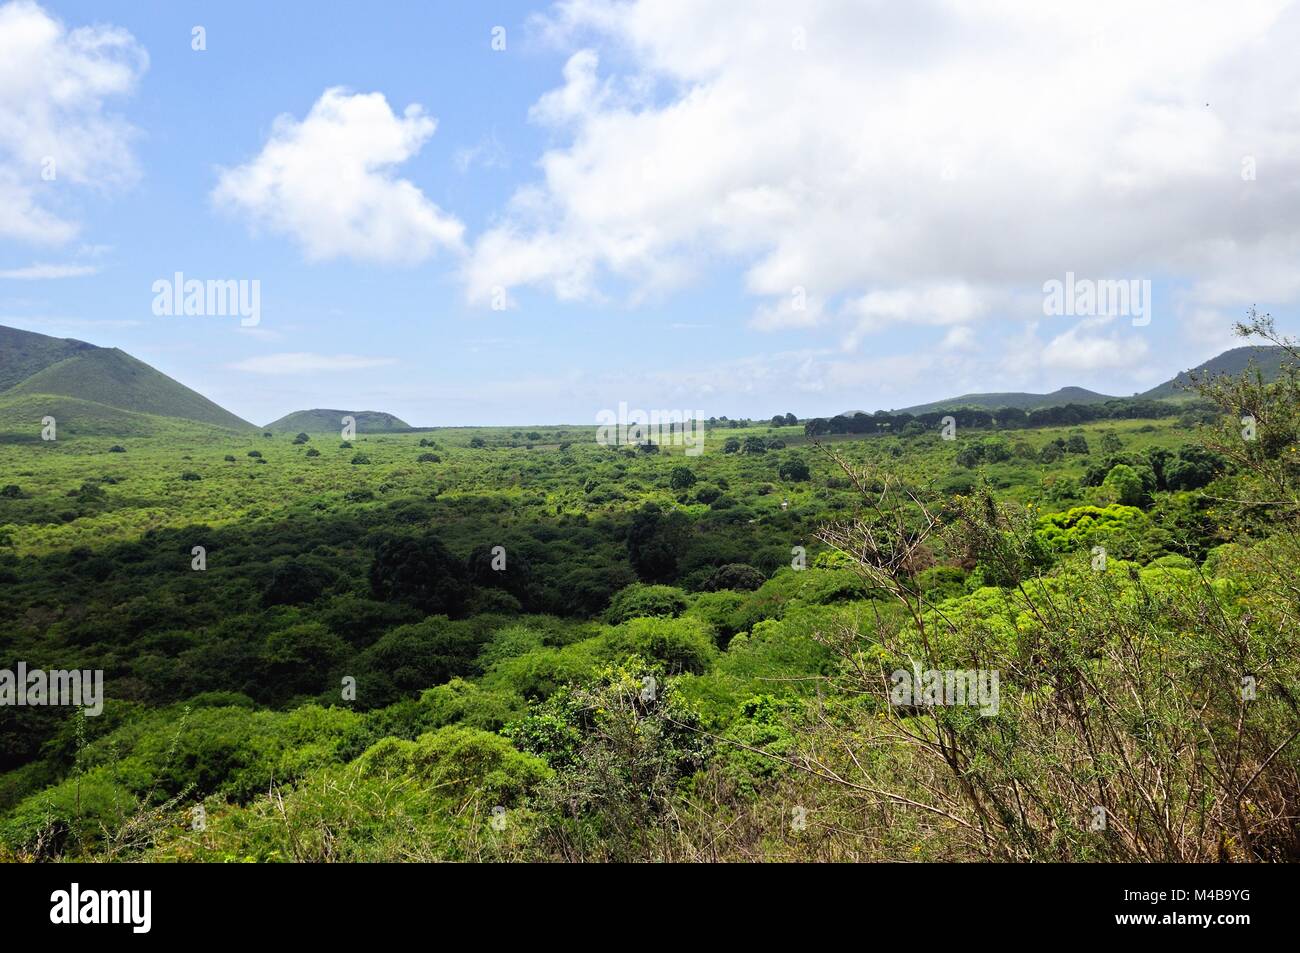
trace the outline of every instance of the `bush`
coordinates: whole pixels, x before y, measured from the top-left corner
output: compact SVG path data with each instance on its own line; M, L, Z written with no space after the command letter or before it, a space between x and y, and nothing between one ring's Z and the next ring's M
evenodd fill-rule
M747 564L735 563L721 566L711 574L704 586L705 591L733 590L752 591L763 585L767 577L759 570Z
M688 604L686 594L680 589L665 585L647 585L638 583L629 586L615 594L604 616L606 622L617 625L634 618L666 616L676 617L686 610Z
M810 472L807 464L800 458L793 457L781 463L778 473L780 478L785 481L794 482L806 481L810 479Z
M683 490L688 489L696 483L697 479L694 473L690 468L683 466L677 466L671 471L670 480L670 487L675 490Z
M721 495L721 490L714 486L705 485L699 488L694 495L697 502L705 504L710 504L717 500Z
M487 636L470 622L450 621L444 616L433 616L418 623L401 626L386 633L356 659L357 703L364 708L383 707L401 698L447 682L454 677L477 674L476 660Z
M30 796L17 805L0 824L0 842L11 850L29 852L41 859L55 858L65 851L97 846L106 831L114 831L135 811L138 802L128 789L113 781L110 768L103 766Z
M552 773L545 762L536 756L519 752L504 737L468 727L448 726L410 741L387 738L370 747L357 761L364 775L375 777L409 776L419 779L425 787L457 802L475 796L487 807L513 805Z
M717 654L713 630L701 619L689 617L677 618L633 618L613 631L611 644L616 651L655 660L661 663L669 674L693 673L698 674L705 672Z

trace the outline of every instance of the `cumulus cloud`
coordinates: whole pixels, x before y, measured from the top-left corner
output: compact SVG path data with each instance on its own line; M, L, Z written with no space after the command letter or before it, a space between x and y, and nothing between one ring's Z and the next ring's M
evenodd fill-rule
M1099 279L1177 275L1198 291L1224 289L1234 307L1255 273L1283 270L1300 237L1300 113L1293 105L1300 78L1300 15L1288 0L1259 0L1226 6L1214 0L1104 0L1064 7L1027 0L926 0L900 5L852 0L722 0L704 5L686 0L565 0L542 23L550 39L572 51L559 85L536 103L530 117L553 133L557 144L539 158L539 178L521 187L502 218L477 239L463 271L469 297L484 302L493 288L539 287L563 299L599 300L621 288L638 291L688 279L699 262L731 261L743 268L746 290L757 298L754 325L771 330L838 321L851 343L901 321L953 326L998 317L1001 304L1069 271ZM795 287L803 288L816 309L789 307Z
M70 29L30 0L17 0L0 6L0 237L35 244L58 244L75 238L81 226L67 209L66 185L102 190L127 186L139 177L131 146L135 130L123 119L107 111L112 100L130 94L149 64L146 52L125 29L102 25Z
M1110 323L1110 319L1089 319L1079 323L1053 338L1042 350L1041 361L1045 367L1088 372L1103 370L1136 368L1147 361L1149 349L1147 342L1140 336L1116 330L1106 332L1101 329Z
M397 364L396 359L350 355L328 355L306 352L290 352L258 356L227 365L231 369L265 375L291 375L312 373L361 370Z
M212 197L217 207L245 215L252 226L285 235L297 242L310 261L343 258L385 263L415 263L426 259L440 249L460 249L464 225L429 200L412 182L395 176L394 168L415 156L435 131L437 122L417 105L409 105L399 118L381 93L360 94L338 87L327 89L302 121L287 115L279 116L262 151L248 163L222 171Z

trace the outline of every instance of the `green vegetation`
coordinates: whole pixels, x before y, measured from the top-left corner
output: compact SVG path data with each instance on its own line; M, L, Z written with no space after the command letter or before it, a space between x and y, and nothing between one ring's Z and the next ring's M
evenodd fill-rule
M1192 410L1132 401L1096 420L987 414L961 422L953 441L920 416L866 433L810 427L787 414L759 422L712 419L703 455L596 445L589 427L455 428L382 434L363 425L340 446L337 416L319 428L295 414L262 431L223 429L108 407L52 440L0 440L0 667L104 669L107 700L97 718L56 707L0 707L0 859L241 861L504 860L1277 860L1300 852L1300 651L1294 623L1300 586L1300 375L1283 366L1277 379L1214 377ZM911 670L998 673L998 710L891 699L891 678ZM1255 417L1257 439L1242 439L1242 415Z

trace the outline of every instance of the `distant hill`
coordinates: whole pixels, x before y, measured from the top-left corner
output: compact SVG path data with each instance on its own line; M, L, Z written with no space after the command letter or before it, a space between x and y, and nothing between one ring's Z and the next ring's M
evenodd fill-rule
M919 414L967 408L991 410L1008 407L1014 407L1027 410L1073 403L1086 404L1102 402L1116 398L1078 387L1064 387L1051 393L1039 394L1020 392L990 393L974 393L892 411L898 413ZM850 411L841 416L851 416L860 411Z
M1246 371L1252 361L1262 370L1266 379L1274 379L1287 356L1283 348L1272 346L1244 346L1229 350L1187 371L1183 371L1167 381L1134 397L1156 400L1185 401L1193 396L1186 387L1192 373L1211 376L1224 375L1236 376ZM974 393L899 409L891 412L919 414L970 408L993 410L1004 407L1015 407L1027 410L1070 404L1089 404L1119 399L1079 387L1068 386L1046 394L1016 392L1000 393ZM852 416L867 411L848 411L838 416Z
M1192 373L1202 376L1239 375L1246 371L1253 361L1264 374L1266 379L1276 378L1281 366L1288 356L1284 349L1276 346L1244 346L1229 350L1187 371L1183 371L1167 381L1143 393L1139 396L1152 399L1175 399L1189 397L1188 387Z
M189 421L234 430L248 430L253 425L121 350L9 328L0 328L0 402L9 405L23 404L39 407L42 397L52 406L51 398L66 398L73 402L62 405L94 427L115 420L124 424L128 419L107 410ZM136 421L130 429L133 433L141 422Z
M410 425L393 415L384 412L325 409L312 409L291 413L267 425L263 429L270 432L315 433L339 432L342 427L342 417L349 416L355 417L357 433L363 435L369 433L402 432L411 430Z

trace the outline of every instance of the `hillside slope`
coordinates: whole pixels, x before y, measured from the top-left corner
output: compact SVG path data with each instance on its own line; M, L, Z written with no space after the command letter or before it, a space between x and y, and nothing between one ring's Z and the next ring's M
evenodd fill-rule
M56 421L58 439L87 436L118 438L152 437L211 432L206 424L201 425L179 418L137 413L93 402L65 396L41 394L15 394L7 392L0 395L0 444L40 442L43 417L53 417Z
M899 409L893 412L919 414L964 408L974 408L992 410L1008 407L1015 407L1027 410L1073 403L1078 404L1098 403L1117 398L1078 387L1062 387L1049 394L1014 392L973 393ZM859 411L850 411L840 416L851 416Z
M47 395L69 397L135 413L178 418L230 429L249 430L252 425L187 387L118 349L90 347L45 368L9 388L5 395Z
M0 326L0 393L46 368L83 352L95 350L95 346L78 340L51 337L46 335Z
M1155 399L1184 398L1189 396L1187 388L1192 374L1214 376L1226 375L1235 376L1245 372L1253 363L1262 371L1266 380L1276 377L1282 364L1287 357L1285 350L1274 346L1244 346L1229 350L1189 370L1181 372L1169 380L1141 394L1141 397Z
M339 410L319 408L294 412L266 425L263 429L270 432L293 432L320 433L337 432L341 430L343 416L355 417L357 434L407 431L411 429L410 425L393 415L384 412Z

